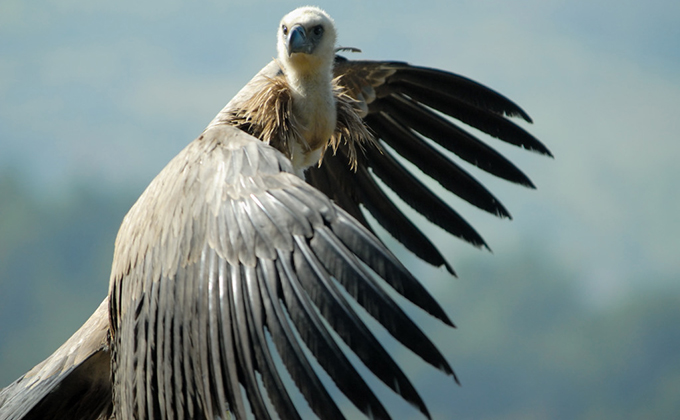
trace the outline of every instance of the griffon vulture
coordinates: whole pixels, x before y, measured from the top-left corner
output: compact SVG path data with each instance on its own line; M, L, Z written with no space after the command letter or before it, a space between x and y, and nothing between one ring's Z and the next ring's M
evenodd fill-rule
M471 80L452 73L395 62L353 61L337 55L335 26L330 16L316 7L302 7L283 17L277 31L277 56L234 97L201 134L161 171L126 215L116 240L108 297L87 323L56 353L0 393L0 418L119 419L244 419L251 411L256 419L301 418L281 375L284 368L317 417L325 419L345 418L317 374L322 368L353 404L370 418L389 419L390 415L349 360L338 340L343 342L375 376L430 418L429 411L409 380L353 308L352 298L406 347L446 374L454 374L444 357L387 293L386 285L443 322L453 325L439 304L374 235L361 206L392 235L423 260L454 272L434 245L390 199L378 179L431 222L477 247L487 246L479 234L396 158L395 152L462 199L492 214L509 218L509 213L489 191L434 146L433 142L478 167L504 179L533 188L531 181L510 162L444 114L503 141L550 156L547 148L508 118L516 116L530 122L529 116L509 99Z

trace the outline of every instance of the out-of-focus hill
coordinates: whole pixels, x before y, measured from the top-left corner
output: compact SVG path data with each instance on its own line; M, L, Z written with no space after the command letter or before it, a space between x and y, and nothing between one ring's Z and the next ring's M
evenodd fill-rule
M66 340L89 315L106 295L115 235L123 216L133 201L132 196L114 197L82 187L75 187L59 198L44 199L32 195L17 176L6 171L0 174L0 278L0 375L2 386L26 371L27 367L56 350L57 344Z
M405 366L436 418L513 419L674 418L679 417L680 361L676 353L680 345L680 332L676 322L680 317L680 294L649 291L603 306L593 306L579 285L578 271L563 265L533 241L501 256L475 252L455 261L461 279L451 278L423 265L415 269L444 306L459 328L453 331L411 307L411 313L445 353L461 379L461 388L390 339L383 337L392 352ZM0 178L0 280L0 386L5 386L50 354L86 319L106 294L114 238L120 221L134 200L134 194L106 194L83 187L73 189L61 199L40 199L27 194L14 175L5 173ZM400 401L378 381L372 381L376 388L401 414L401 418L421 418L417 411ZM399 254L401 259L410 260L409 254Z

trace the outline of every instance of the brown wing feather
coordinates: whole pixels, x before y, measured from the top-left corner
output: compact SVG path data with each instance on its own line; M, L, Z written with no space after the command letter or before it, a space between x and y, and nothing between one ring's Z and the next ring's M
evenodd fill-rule
M536 139L508 118L518 116L530 123L530 117L514 103L496 92L474 81L452 73L409 65L401 62L353 61L337 56L334 71L337 81L357 103L355 107L378 139L378 145L386 145L429 175L450 191L480 208L502 217L510 216L499 201L455 162L431 145L431 140L481 169L513 182L533 188L531 181L510 162L471 133L457 125L453 120L442 117L440 113L447 114L504 141L550 156L550 151ZM392 177L412 177L411 171L396 168L385 153L368 153L357 163L373 170L364 172L373 178L378 177L417 211L434 223L475 246L486 246L480 235L452 209L446 205L421 182L419 194L411 190L414 182L394 183ZM435 265L446 264L428 239L430 252L422 248L422 236L405 234L397 226L383 223L396 217L405 218L395 206L370 206L360 194L345 193L354 189L341 185L351 178L337 169L358 161L346 159L350 152L344 145L344 152L325 157L326 164L308 171L308 182L325 191L331 191L337 203L351 212L355 212L358 205L362 203L387 230L413 252ZM462 183L451 181L451 174L458 174ZM425 200L414 205L413 196ZM384 209L390 208L390 214L384 214Z

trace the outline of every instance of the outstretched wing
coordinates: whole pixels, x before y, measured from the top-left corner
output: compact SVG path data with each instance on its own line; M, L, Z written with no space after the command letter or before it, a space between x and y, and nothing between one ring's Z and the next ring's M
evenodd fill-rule
M282 419L300 418L282 378L279 358L315 413L330 420L344 418L320 380L307 355L312 354L342 392L364 413L379 420L390 417L336 341L332 329L376 376L429 417L428 410L410 382L353 309L346 296L351 296L398 340L429 363L447 373L454 374L443 356L384 290L384 282L434 316L451 325L443 310L420 284L370 232L321 193L292 174L289 161L276 150L233 127L214 124L184 150L158 175L126 216L117 238L110 293L114 358L113 372L119 418L132 418L130 412L145 413L145 418L221 418L230 410L239 418L246 418L246 397L257 420L272 418L268 407L273 406Z
M110 373L110 356L108 344L108 328L109 322L107 297L81 328L48 358L11 384L0 391L0 420L84 420L107 419L112 409Z
M452 73L395 62L353 61L337 56L334 74L362 109L366 123L385 147L381 150L367 149L356 173L349 169L346 146L333 155L326 154L322 166L308 169L307 180L368 227L358 205L363 205L383 227L415 254L434 265L450 267L438 250L420 230L401 212L376 181L380 180L415 210L437 225L454 235L478 247L487 246L482 237L455 211L425 185L394 157L395 152L413 164L448 190L477 207L500 217L510 217L509 212L486 188L456 163L434 146L433 142L483 170L509 181L534 188L529 178L499 153L444 114L501 140L551 157L550 152L541 142L508 118L517 117L531 123L530 117L516 104L494 91L469 79Z

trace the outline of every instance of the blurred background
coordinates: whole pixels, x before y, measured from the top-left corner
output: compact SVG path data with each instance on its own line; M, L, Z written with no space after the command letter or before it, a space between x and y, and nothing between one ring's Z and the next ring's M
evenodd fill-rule
M680 196L677 192L680 179L680 2L658 0L644 1L352 1L343 2L319 1L339 26L339 44L364 50L351 58L401 60L461 73L497 90L520 104L534 118L534 126L524 125L554 152L553 160L485 138L533 178L537 192L503 182L463 164L489 187L513 214L514 221L499 220L443 193L486 239L494 254L464 245L418 218L458 272L458 279L418 261L386 235L382 237L440 300L459 329L448 329L413 308L408 309L444 352L461 379L462 387L385 338L437 419L525 419L680 418ZM280 17L301 4L288 1L181 1L3 0L0 4L0 388L7 385L51 353L78 328L106 295L115 233L126 211L160 169L199 133L228 100L275 55L275 33ZM374 386L397 418L423 418L374 380Z

